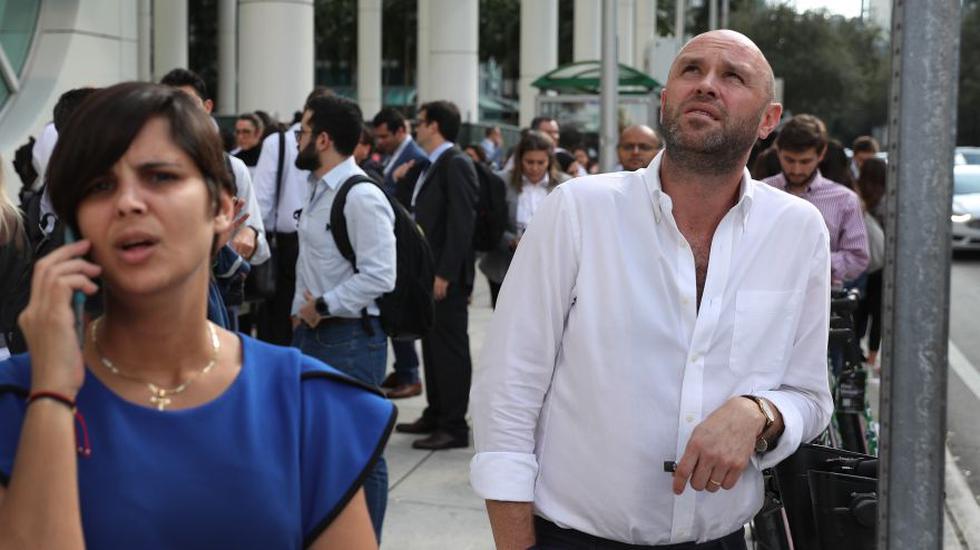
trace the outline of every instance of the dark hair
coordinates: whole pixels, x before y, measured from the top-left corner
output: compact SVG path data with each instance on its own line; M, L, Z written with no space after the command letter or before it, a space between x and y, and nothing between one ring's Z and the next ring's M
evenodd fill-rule
M160 84L173 87L183 87L187 86L192 88L202 101L210 100L205 82L198 74L190 70L182 68L174 68L161 78Z
M262 120L254 113L245 113L238 116L236 120L241 120L250 122L261 135L264 131L264 126Z
M126 82L96 91L82 106L60 134L48 167L47 180L53 206L60 219L78 233L76 209L98 178L108 173L149 120L158 116L169 122L171 137L176 146L188 155L202 174L215 213L218 209L220 192L235 195L235 185L226 166L221 142L211 118L184 93L172 87L139 82Z
M547 116L537 116L532 119L529 129L533 130L537 130L542 123L547 122L558 122L553 117Z
M856 189L864 202L866 210L871 211L877 208L886 190L887 166L886 162L879 158L869 158L862 164L859 176L856 183Z
M499 126L489 126L485 129L484 134L484 136L487 137L491 136L494 132L499 130Z
M366 123L363 123L359 139L359 144L369 144L373 152L375 145L375 138L373 130L371 126Z
M426 112L426 121L429 123L434 123L438 124L439 133L446 141L455 142L458 136L461 124L461 117L458 108L454 103L443 100L425 103L418 109Z
M536 130L530 130L520 141L515 149L514 156L514 164L511 173L510 183L516 192L520 193L522 189L522 163L523 157L527 152L538 151L544 151L548 153L548 172L550 179L550 185L554 185L558 183L557 178L557 164L554 153L555 145L551 137L544 133Z
M33 165L32 158L33 149L36 142L35 138L29 136L28 142L20 146L15 152L12 164L22 183L22 189L28 189L37 181L38 174Z
M575 157L570 153L564 150L560 150L555 153L556 162L557 161L562 172L567 173L569 167L572 163L576 161Z
M775 146L770 146L757 155L752 164L750 171L752 177L756 180L762 180L766 178L780 174L782 170L779 160L777 150Z
M812 115L802 114L793 117L783 126L775 142L778 149L794 152L803 152L813 148L819 153L823 152L828 140L826 127L820 119Z
M405 128L405 118L400 112L393 108L388 107L380 110L372 119L372 126L376 128L383 125L392 133L396 133L399 128Z
M352 154L359 141L363 124L362 113L358 105L354 102L341 96L331 94L312 98L307 104L306 108L311 114L309 122L312 130L311 139L315 139L321 132L329 135L334 144L335 149L341 154L347 156Z
M842 144L836 138L828 141L826 153L819 165L819 170L824 177L833 181L844 185L849 188L853 188L853 181L850 170L850 161L845 152Z
M305 100L303 111L309 110L310 109L309 105L314 99L333 95L333 92L327 86L318 85L308 94ZM294 117L293 124L300 122L304 112L297 112Z
M876 140L871 136L860 136L855 139L852 145L852 151L855 153L864 152L877 153L879 150L879 146Z
M465 147L466 150L472 149L475 153L481 163L486 163L487 159L486 152L480 144L470 144Z
M66 126L69 119L86 98L96 91L98 88L88 87L83 87L70 90L62 94L55 105L53 111L53 122L55 129L59 131Z

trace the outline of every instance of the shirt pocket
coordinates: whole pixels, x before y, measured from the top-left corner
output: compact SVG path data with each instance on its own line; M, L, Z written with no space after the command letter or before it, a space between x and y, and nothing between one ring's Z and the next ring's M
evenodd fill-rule
M796 313L799 308L803 295L803 291L767 291L743 290L736 293L732 337L732 349L729 368L737 374L744 374L763 371L776 373L784 370L795 327Z

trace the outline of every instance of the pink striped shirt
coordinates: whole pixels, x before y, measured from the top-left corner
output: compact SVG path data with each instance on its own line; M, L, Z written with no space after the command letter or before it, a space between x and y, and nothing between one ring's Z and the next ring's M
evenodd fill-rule
M869 262L868 241L860 201L856 193L844 186L823 177L819 170L801 197L810 202L821 212L830 233L831 267L832 280L836 284L857 279L866 269ZM781 173L762 181L772 186L785 190L787 181Z

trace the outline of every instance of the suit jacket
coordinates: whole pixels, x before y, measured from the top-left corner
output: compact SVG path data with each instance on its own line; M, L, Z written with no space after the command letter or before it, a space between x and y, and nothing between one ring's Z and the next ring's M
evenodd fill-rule
M396 187L397 183L393 178L394 171L403 164L410 161L415 161L416 165L427 163L427 156L414 140L407 144L399 156L391 161L392 163L391 169L384 178L383 185L384 189L393 195L397 195ZM403 203L408 208L409 204Z
M472 245L472 238L476 215L475 210L478 194L478 182L475 169L470 158L456 146L444 152L426 172L416 199L413 212L416 221L424 231L431 248L435 264L435 274L453 284L463 285L467 290L472 288L475 270L475 257ZM412 192L426 163L416 163L398 186L399 200L404 204L411 205Z
M479 264L479 268L490 281L498 284L502 283L514 255L514 250L510 249L510 244L517 236L517 209L519 194L511 183L512 169L507 169L495 174L505 182L506 188L506 201L508 213L508 219L506 228L496 249L488 251L482 255ZM559 172L556 180L550 181L547 189L549 193L558 185L572 178L566 174Z

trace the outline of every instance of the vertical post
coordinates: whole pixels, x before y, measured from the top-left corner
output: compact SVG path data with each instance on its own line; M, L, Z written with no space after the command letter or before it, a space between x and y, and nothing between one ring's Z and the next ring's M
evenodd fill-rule
M519 109L519 124L523 127L528 126L536 114L535 109L536 91L531 84L535 79L556 68L558 61L558 0L522 0L520 4Z
M730 0L721 0L721 19L720 24L721 28L725 29L729 28L730 24Z
M634 33L635 9L635 0L618 0L617 13L617 36L618 62L631 67L635 67L635 61L633 57L635 37Z
M358 44L357 57L357 98L364 116L369 119L382 108L382 0L358 0L357 39Z
M417 51L416 74L416 98L418 106L434 99L430 94L430 80L429 76L431 62L430 58L431 52L429 39L431 22L429 0L417 0Z
M709 16L709 30L714 30L718 29L718 0L707 0L708 4Z
M594 61L600 58L601 54L601 0L575 0L573 18L573 61Z
M603 3L602 22L602 50L600 86L600 168L604 173L612 170L616 161L616 145L618 138L618 108L618 70L617 47L617 2L609 0Z
M153 6L153 60L154 80L158 80L173 68L187 68L189 43L188 30L188 0L155 0Z
M675 11L675 16L674 35L678 42L678 49L683 42L683 38L685 33L686 9L686 0L676 0Z
M217 110L218 114L233 115L238 113L237 104L237 0L219 0L218 9L218 73Z
M882 424L878 547L884 549L910 548L936 550L943 548L943 503L947 373L951 201L957 103L955 82L958 78L960 0L895 0L892 26L892 81L890 111L889 155L884 286L884 322L881 402Z
M147 82L152 80L153 76L152 57L153 21L152 0L139 0L138 5L138 42L137 46L138 64L138 76L139 80Z
M479 0L428 0L431 29L429 40L429 78L425 88L434 100L447 100L457 104L463 122L473 122L479 119L478 99L479 95L479 71L478 50L479 28Z
M634 66L649 74L652 72L652 61L650 57L650 51L657 36L657 0L636 0L635 9L634 38L634 51L633 58Z

